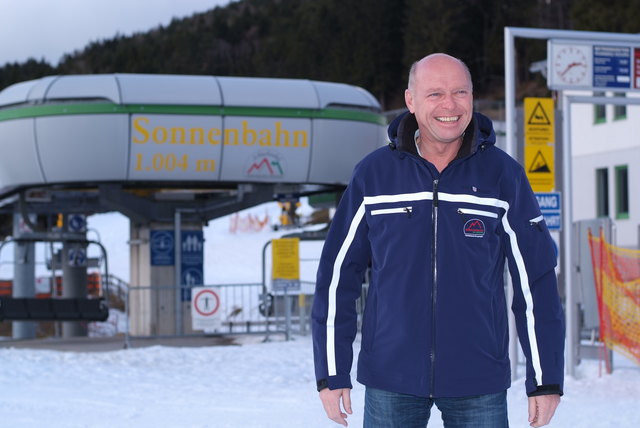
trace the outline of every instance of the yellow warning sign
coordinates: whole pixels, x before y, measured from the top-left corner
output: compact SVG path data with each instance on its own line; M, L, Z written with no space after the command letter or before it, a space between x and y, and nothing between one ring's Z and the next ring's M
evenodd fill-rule
M542 102L538 99L533 99L535 104L532 111L528 116L529 116L527 123L529 125L535 126L536 125L553 125L542 104ZM529 100L533 100L530 97ZM531 105L531 102L528 103Z
M534 152L537 151L533 159L530 164L528 172L531 173L546 173L551 172L551 167L544 156L541 149L537 148Z
M272 239L272 279L299 280L300 276L299 249L299 238L285 238L281 239Z
M555 134L554 103L552 98L524 98L524 164L529 181L534 192L552 192L555 188Z
M530 184L534 192L550 192L554 190L555 186L555 178L554 151L555 147L551 145L544 146L534 145L525 146L524 159L524 164Z
M524 114L525 122L524 127L525 143L534 144L546 144L555 142L554 101L550 98L524 98Z

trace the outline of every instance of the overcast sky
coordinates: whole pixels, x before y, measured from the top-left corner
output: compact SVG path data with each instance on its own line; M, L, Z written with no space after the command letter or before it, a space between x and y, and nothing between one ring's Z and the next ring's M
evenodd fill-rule
M169 24L174 17L180 18L221 6L229 4L232 0L0 0L0 67L9 62L25 62L28 58L43 59L55 67L63 55L82 49L91 42L112 38L117 34L126 35L146 31L157 26Z

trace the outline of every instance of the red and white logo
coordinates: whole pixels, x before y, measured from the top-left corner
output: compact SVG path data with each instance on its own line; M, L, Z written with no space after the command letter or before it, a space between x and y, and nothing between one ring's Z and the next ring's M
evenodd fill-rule
M476 218L468 220L465 224L463 232L464 232L465 237L480 238L484 237L485 233L485 226L482 220Z

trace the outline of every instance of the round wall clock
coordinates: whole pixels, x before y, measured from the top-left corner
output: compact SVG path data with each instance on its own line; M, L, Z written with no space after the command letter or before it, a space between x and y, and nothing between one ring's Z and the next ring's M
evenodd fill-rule
M562 83L570 85L578 85L587 84L590 77L588 56L589 58L589 46L572 45L574 46L563 46L555 51L554 62L554 71L557 77Z

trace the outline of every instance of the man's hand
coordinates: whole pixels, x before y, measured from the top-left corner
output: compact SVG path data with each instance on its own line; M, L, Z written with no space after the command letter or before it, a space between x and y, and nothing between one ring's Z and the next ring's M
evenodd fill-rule
M329 388L325 388L320 391L319 395L328 418L346 427L348 424L346 420L347 414L352 414L350 395L350 389L346 388L331 390ZM346 413L343 412L341 406L341 399L342 401L342 405Z
M560 394L552 394L550 395L543 395L531 397L528 398L529 408L529 421L531 427L541 427L547 425L551 420L560 401Z

